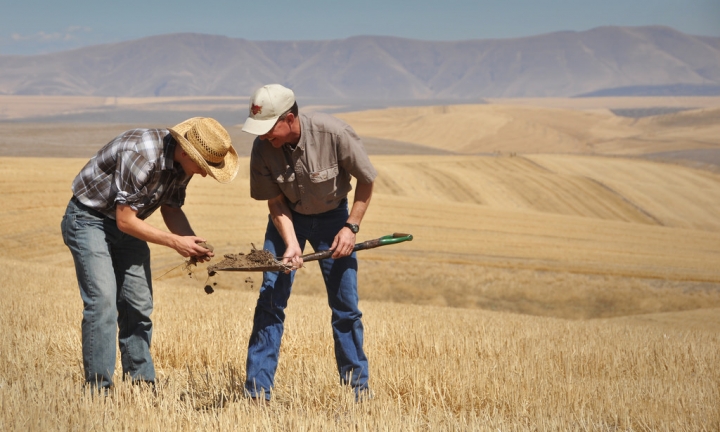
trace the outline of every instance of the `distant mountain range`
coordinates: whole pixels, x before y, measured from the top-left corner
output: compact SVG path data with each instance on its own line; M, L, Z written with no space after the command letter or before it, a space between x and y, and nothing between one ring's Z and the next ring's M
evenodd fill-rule
M582 32L567 31L522 38L444 42L414 40L391 37L362 36L339 40L315 41L252 41L218 36L186 33L155 36L126 42L93 46L64 52L30 56L0 56L0 94L130 96L246 96L265 83L281 83L294 89L299 98L332 101L431 101L478 102L491 97L552 97L622 95L720 95L720 38L688 35L667 27L645 27L602 27Z

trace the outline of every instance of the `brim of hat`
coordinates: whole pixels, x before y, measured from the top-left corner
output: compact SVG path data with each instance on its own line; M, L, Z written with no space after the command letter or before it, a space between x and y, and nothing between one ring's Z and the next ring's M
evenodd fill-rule
M239 157L232 145L221 163L215 166L208 163L199 153L195 148L184 136L192 126L194 119L190 119L174 127L169 129L170 133L194 162L209 175L221 183L228 183L235 178L239 170Z
M278 120L279 116L273 118L265 120L259 120L248 117L242 128L243 131L254 135L264 135L270 131Z

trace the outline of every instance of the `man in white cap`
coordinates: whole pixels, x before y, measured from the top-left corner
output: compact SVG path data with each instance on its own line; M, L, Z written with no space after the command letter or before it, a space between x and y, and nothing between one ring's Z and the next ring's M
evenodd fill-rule
M116 356L116 335L119 341L124 379L154 385L155 371L150 352L152 325L150 317L153 307L149 242L175 249L180 255L206 261L214 254L200 244L206 240L195 235L182 209L187 186L193 175L210 176L222 183L230 182L239 170L238 159L227 131L213 118L192 118L169 129L132 129L120 135L101 148L74 179L72 186L73 196L68 205L61 224L63 239L73 255L81 297L84 305L82 325L82 349L85 380L92 392L106 393L113 384ZM144 220L159 208L169 232L159 229Z
M251 196L258 200L267 200L270 214L263 247L293 267L293 272L265 272L255 312L253 329L249 341L245 390L250 397L269 400L277 366L287 303L291 290L295 269L302 267L302 254L307 241L316 251L334 250L332 257L319 262L327 290L335 348L335 354L340 382L353 388L358 399L369 396L368 362L363 349L363 335L362 314L358 307L357 273L358 263L354 247L361 222L371 199L374 179L377 175L360 139L349 125L339 119L323 113L299 113L293 91L278 84L271 84L258 89L251 99L249 117L243 127L244 131L256 135L251 154L250 170ZM347 196L351 189L351 176L357 181L353 204L349 212Z

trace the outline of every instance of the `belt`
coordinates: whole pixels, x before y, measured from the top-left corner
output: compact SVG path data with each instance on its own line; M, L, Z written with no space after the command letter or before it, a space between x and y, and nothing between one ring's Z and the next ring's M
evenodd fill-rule
M84 204L78 199L74 196L70 199L77 207L86 212L94 216L100 218L104 218L108 216L104 214L103 213Z

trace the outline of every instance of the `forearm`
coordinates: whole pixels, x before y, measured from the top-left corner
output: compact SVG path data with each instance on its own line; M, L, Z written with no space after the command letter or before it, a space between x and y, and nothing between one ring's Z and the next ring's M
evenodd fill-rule
M360 225L367 209L372 195L373 183L357 183L354 200L347 221L348 223ZM355 244L356 234L347 227L343 227L336 235L331 246L334 251L332 258L336 259L351 255Z
M194 236L195 234L191 227L189 222L184 212L181 208L175 208L167 206L161 206L161 214L168 229L173 233L182 236Z
M353 203L347 222L355 224L360 224L368 208L372 195L373 187L374 183L366 183L368 184L357 183L356 189Z
M159 229L138 218L137 211L126 205L118 205L116 212L116 222L119 230L125 233L144 241L172 248L184 257L193 256L202 256L213 257L212 252L197 244L205 241L205 239L195 236L192 232L184 212L180 209L167 208L161 211L164 220L169 229L176 232L168 232Z
M126 234L130 235L144 241L160 245L174 248L176 235L157 228L151 225L145 221L136 217L136 212L132 210L129 206L119 205L116 211L116 222L119 230Z
M295 247L300 248L296 236L293 223L292 214L285 198L283 194L279 196L268 201L268 207L271 219L274 225L280 234L287 248Z

